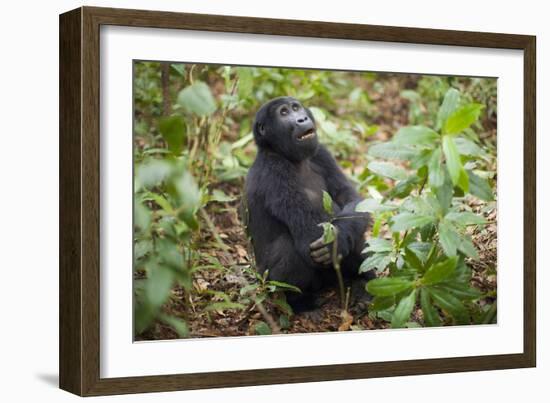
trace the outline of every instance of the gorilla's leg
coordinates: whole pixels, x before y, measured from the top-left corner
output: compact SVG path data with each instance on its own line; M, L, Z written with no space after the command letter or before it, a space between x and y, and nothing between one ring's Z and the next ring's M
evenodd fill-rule
M287 301L291 306L295 313L312 310L316 308L314 293L320 290L322 286L322 281L318 270L306 264L295 249L292 238L287 234L283 234L276 239L269 247L270 249L265 263L262 265L265 270L269 270L268 279L283 282L299 288L303 292L299 293L289 291L286 293Z

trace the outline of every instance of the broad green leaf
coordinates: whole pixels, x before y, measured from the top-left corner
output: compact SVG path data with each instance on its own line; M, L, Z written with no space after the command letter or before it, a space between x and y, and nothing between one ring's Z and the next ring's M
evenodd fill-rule
M393 232L397 232L419 227L435 222L435 217L426 215L415 214L407 212L403 212L393 217L390 225Z
M207 116L212 114L216 109L216 104L209 87L205 82L196 81L195 83L183 89L178 95L177 102L186 110L200 116Z
M430 293L434 302L438 306L454 318L457 324L469 324L470 320L468 312L462 302L457 298L453 295L445 291L432 287L430 289Z
M423 270L423 266L422 262L418 256L408 247L405 250L404 260L409 266L417 270Z
M196 210L200 206L201 198L201 193L197 184L194 178L189 171L186 170L182 172L180 177L174 180L177 193L181 204L179 208L183 210Z
M329 193L323 190L323 200L322 198L323 204L323 208L327 214L331 217L332 217L334 213L333 208L333 201Z
M460 108L453 112L445 122L443 129L444 134L452 134L459 133L471 126L475 122L479 119L480 114L484 107L482 104L471 103L464 106Z
M370 146L368 150L368 155L376 158L393 159L402 160L406 161L410 160L418 155L418 151L413 148L391 142L387 142L383 143L380 143Z
M393 211L399 207L391 205L380 203L378 200L371 198L360 201L356 206L355 211L360 212L378 213L388 211Z
M434 288L443 290L450 293L454 295L458 298L462 300L473 300L481 298L484 295L478 290L469 286L468 284L460 283L452 281L448 281L435 285Z
M444 179L443 185L435 189L435 194L438 201L443 214L448 210L451 205L454 192L453 184L447 171L444 167L443 169Z
M445 177L444 172L444 165L441 158L442 154L440 146L433 151L428 165L429 175L428 177L429 181L429 185L433 188L437 188L443 185Z
M185 139L186 131L186 126L181 116L172 116L168 117L160 118L159 125L159 130L162 136L168 145L168 147L172 153L177 154L181 152L183 144Z
M301 293L301 289L295 286L284 282L272 280L270 280L267 284L275 286L277 290L284 290L291 291L299 293Z
M375 312L385 310L391 307L395 304L395 298L392 296L384 296L386 297L379 296L375 296L369 306L369 311L371 311Z
M172 70L182 77L185 75L185 64L181 63L171 63L170 66Z
M443 220L439 224L439 242L443 249L443 250L448 257L456 256L456 251L458 247L460 241L459 236L453 226L449 223Z
M188 337L189 333L189 329L185 321L176 317L164 314L159 315L160 320L168 325L174 329L178 335L178 336L183 338Z
M385 239L379 238L373 238L368 241L368 245L366 247L363 251L363 253L374 252L374 253L381 252L390 252L394 249L393 248L391 241Z
M495 301L487 311L483 317L482 322L482 324L487 324L496 323L497 305Z
M469 236L467 235L461 235L459 241L458 247L459 251L463 253L467 256L472 258L476 260L479 260L479 256L477 251Z
M174 212L172 207L168 200L162 195L157 193L152 192L148 192L144 195L143 200L151 200L161 207L161 209L170 214L173 214Z
M486 220L481 216L470 212L464 211L466 212L449 212L445 217L445 219L454 223L461 226L476 225L482 225L486 223Z
M328 244L333 242L336 236L335 232L335 228L334 225L328 222L324 222L324 223L317 224L322 227L323 231L323 243Z
M134 225L143 231L149 228L151 220L151 214L150 210L143 205L140 201L135 198L134 203Z
M450 88L446 93L443 101L438 111L437 117L436 130L440 130L451 114L457 109L459 102L460 94L458 90L454 88Z
M470 140L462 137L455 137L455 144L460 155L464 155L477 156L483 156L484 154L483 150L477 144Z
M376 174L396 180L403 180L407 178L407 174L406 170L402 167L388 162L374 161L368 164L368 169Z
M429 268L424 275L421 282L425 285L430 285L442 282L448 278L452 275L456 267L457 261L457 257L451 257L442 262L437 263Z
M393 138L392 142L402 145L428 146L432 146L440 137L438 133L431 129L427 127L423 126L407 126L399 129Z
M147 266L148 272L148 279L145 288L147 300L152 307L157 308L166 302L167 299L174 281L174 272L170 269L162 265L152 263Z
M492 201L494 197L493 192L491 188L486 180L480 177L469 170L467 173L469 180L469 192L480 199L486 201Z
M392 325L392 328L398 328L402 327L408 320L415 305L416 297L416 289L413 289L409 295L401 299L396 308L393 314L391 325Z
M430 327L439 326L441 325L441 320L437 311L432 304L431 298L429 292L426 288L421 288L420 295L420 302L425 324Z
M468 192L468 176L463 167L458 151L454 142L454 140L451 136L445 135L447 136L443 136L443 143L442 141L443 150L446 160L446 164L449 174L454 185L458 186L466 192Z
M134 190L138 190L142 187L150 188L157 185L166 179L172 173L172 167L169 162L157 159L152 159L137 166L136 179L138 179Z
M359 268L359 273L363 273L375 268L379 271L384 270L391 262L391 257L386 253L376 253L367 258L363 261Z
M260 322L257 322L254 329L255 329L255 333L259 335L271 335L272 333L272 331L268 324L262 321L258 321Z
M408 289L413 287L414 282L406 279L400 278L392 278L386 277L372 280L367 283L367 291L374 296L393 296Z
M276 306L280 308L283 312L292 317L293 313L292 307L288 304L288 303L285 297L281 297L283 298L277 298L272 301Z

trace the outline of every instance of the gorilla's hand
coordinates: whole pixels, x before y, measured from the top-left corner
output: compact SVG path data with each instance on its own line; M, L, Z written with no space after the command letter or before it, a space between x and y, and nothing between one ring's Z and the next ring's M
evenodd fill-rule
M313 261L318 264L326 266L332 264L334 257L334 241L328 242L329 243L324 242L323 235L309 245L310 249L310 255ZM340 232L337 226L334 225L335 238L338 239L338 249L337 253L342 255L342 250L347 248L341 248L340 241Z

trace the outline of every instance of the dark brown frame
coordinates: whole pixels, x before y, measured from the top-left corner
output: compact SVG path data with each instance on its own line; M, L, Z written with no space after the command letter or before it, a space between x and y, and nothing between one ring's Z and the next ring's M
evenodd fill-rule
M319 381L531 367L536 366L536 291L535 286L536 264L536 161L535 119L536 107L536 40L535 36L334 23L135 10L83 7L60 15L60 317L60 388L82 396L271 384ZM221 372L113 378L100 378L99 345L100 324L99 309L99 220L100 162L99 139L99 50L99 29L101 25L113 25L327 38L494 48L519 49L524 51L524 297L524 352L515 354L301 367Z

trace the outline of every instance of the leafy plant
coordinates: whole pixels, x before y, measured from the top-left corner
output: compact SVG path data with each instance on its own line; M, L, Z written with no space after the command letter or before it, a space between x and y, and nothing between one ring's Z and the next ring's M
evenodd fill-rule
M409 322L416 306L419 305L424 325L437 326L450 321L457 324L468 324L473 320L473 302L483 297L483 293L470 285L471 271L467 261L480 258L468 232L468 228L487 224L483 216L472 212L464 197L470 195L489 202L493 199L492 189L487 180L488 173L476 169L487 157L472 135L471 127L479 119L483 106L476 103L461 104L459 90L449 88L438 111L435 127L417 125L401 127L389 142L377 144L369 148L369 155L386 161L372 161L367 168L375 175L395 181L395 186L383 197L362 201L356 211L373 213L376 238L371 239L364 252L370 255L362 264L360 271L376 270L387 275L368 282L367 289L374 297L371 309L390 319L392 327L403 327ZM391 235L391 240L380 236L381 226L386 226Z

